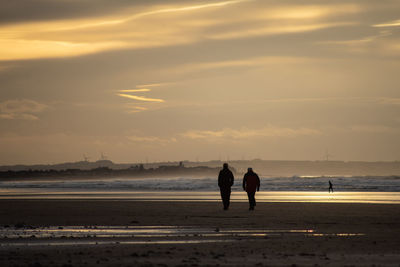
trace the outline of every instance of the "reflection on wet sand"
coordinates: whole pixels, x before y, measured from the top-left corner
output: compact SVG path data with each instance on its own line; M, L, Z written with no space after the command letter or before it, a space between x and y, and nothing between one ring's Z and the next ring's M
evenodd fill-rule
M25 228L0 228L0 247L13 246L23 246L58 245L62 246L81 245L98 245L121 244L129 245L142 244L186 244L224 242L230 242L241 241L243 237L247 240L253 238L283 237L287 235L302 237L350 237L364 235L360 233L317 233L312 229L228 229L172 226L168 227L160 226L146 226L142 227L136 226L97 226L93 227L81 226L60 226L56 227L49 227L29 229Z
M54 190L38 188L33 188L29 189L0 189L0 199L68 199L73 200L86 199L129 200L152 201L220 201L220 196L219 192L209 191L196 192L190 191L98 191L72 191ZM256 198L258 202L309 202L332 203L369 203L392 204L400 204L400 192L337 192L329 194L328 192L294 191L266 191L262 192L257 192ZM241 192L232 192L231 200L239 202L247 202L247 196Z
M64 242L47 240L37 242L33 241L27 242L11 242L0 244L0 247L15 246L65 246L88 245L134 245L157 244L161 245L163 244L167 245L174 244L192 244L209 243L232 242L235 240L229 240L220 239L216 240L154 240L122 241L96 241L82 240L68 241Z

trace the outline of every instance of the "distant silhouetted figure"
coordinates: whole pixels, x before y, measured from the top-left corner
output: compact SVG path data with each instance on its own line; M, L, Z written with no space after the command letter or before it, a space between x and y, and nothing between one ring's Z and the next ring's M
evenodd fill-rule
M332 185L331 181L329 181L329 193L331 193L332 192L333 194L333 183Z
M224 210L228 210L230 203L231 187L234 183L234 178L233 173L229 170L227 162L223 164L223 169L219 172L218 181L218 185L220 189L221 197L223 202Z
M247 193L249 201L249 206L250 204L249 210L253 210L256 205L255 196L256 191L259 191L260 185L260 180L258 176L255 172L253 172L252 168L248 168L248 172L244 175L243 182L243 188Z

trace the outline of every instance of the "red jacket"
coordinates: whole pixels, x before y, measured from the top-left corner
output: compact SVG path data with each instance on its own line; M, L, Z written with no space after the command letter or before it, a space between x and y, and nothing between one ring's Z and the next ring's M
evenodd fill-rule
M251 193L256 192L256 190L259 190L260 184L260 180L257 174L253 172L248 172L244 175L243 182L243 189Z

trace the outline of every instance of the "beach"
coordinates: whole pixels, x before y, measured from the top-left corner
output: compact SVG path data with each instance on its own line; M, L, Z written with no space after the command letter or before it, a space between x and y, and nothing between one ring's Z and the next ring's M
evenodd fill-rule
M400 258L400 205L393 204L339 203L303 203L299 202L287 203L283 202L277 203L259 202L255 211L249 211L247 202L232 202L229 211L223 211L220 201L150 201L128 200L58 200L52 199L18 200L0 200L0 266L99 266L184 266L255 266L399 266Z

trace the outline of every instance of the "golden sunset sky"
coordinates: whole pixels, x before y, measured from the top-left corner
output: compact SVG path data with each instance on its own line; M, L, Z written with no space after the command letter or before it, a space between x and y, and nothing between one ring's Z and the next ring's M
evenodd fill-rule
M340 0L336 1L270 0L194 1L62 0L30 0L10 1L2 0L0 6L0 165L11 164L51 163L81 160L83 153L96 161L102 152L115 162L169 161L180 160L241 159L322 160L327 149L335 160L400 160L400 0Z

